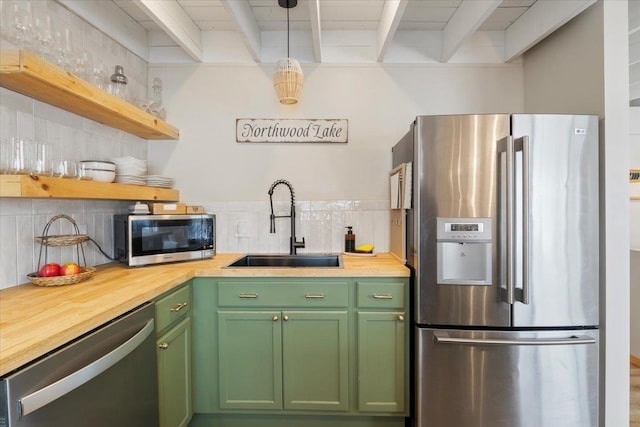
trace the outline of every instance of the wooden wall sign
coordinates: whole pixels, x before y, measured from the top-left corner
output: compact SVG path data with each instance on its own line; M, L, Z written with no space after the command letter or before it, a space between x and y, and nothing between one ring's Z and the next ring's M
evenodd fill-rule
M246 142L253 143L348 143L348 119L236 119L236 142L242 143Z

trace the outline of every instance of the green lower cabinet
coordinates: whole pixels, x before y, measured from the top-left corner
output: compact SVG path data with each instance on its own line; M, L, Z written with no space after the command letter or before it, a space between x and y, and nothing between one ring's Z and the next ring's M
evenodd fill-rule
M316 312L312 311L284 311L283 316L283 358L284 410L336 411L348 411L348 340L347 311Z
M219 397L220 409L343 411L348 410L348 332L346 311L222 311L218 311Z
M358 321L358 410L362 412L403 412L405 408L405 355L406 342L405 333L405 320L403 312L361 312L357 313Z
M158 353L158 374L160 418L160 427L183 427L188 425L192 414L192 397L191 392L192 388L191 371L191 317L186 318L157 339Z
M282 330L280 321L281 311L218 311L219 403L221 409L282 409Z

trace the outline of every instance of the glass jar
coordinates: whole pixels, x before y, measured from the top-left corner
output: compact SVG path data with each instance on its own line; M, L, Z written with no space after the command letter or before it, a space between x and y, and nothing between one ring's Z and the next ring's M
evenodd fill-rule
M127 90L128 78L125 76L123 68L121 65L116 65L114 74L111 75L110 79L109 92L113 95L123 100L127 100Z

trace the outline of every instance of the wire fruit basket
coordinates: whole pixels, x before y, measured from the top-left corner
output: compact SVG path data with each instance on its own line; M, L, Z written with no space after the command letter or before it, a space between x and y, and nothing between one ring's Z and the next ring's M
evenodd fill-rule
M86 267L86 260L82 243L89 240L89 236L84 234L80 234L78 226L74 219L67 215L60 214L51 218L45 226L43 231L42 236L35 237L35 241L40 244L40 248L37 271L29 274L27 276L31 283L40 286L60 286L74 284L90 279L95 271L95 267ZM76 254L78 263L83 263L78 274L48 277L39 277L39 271L41 266L47 264L48 254L48 247L61 246L72 246L76 245ZM63 218L72 224L74 230L74 234L62 235L49 235L50 228L53 223ZM44 264L42 264L43 257L42 256L44 250Z

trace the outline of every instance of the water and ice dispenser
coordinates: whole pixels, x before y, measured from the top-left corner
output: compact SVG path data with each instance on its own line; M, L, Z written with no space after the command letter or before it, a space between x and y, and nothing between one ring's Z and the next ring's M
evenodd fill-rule
M437 218L437 231L436 235L437 247L437 283L444 285L492 285L492 228L491 218Z

